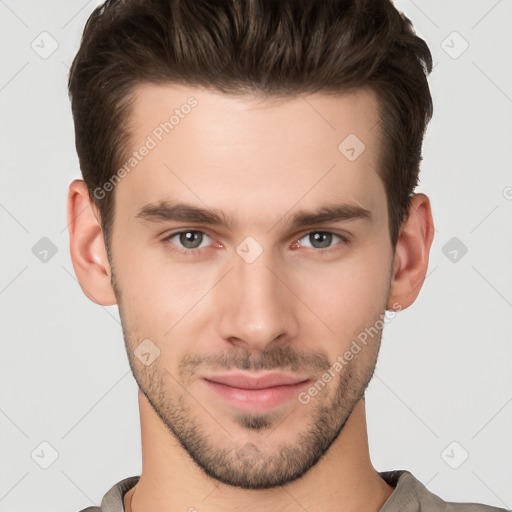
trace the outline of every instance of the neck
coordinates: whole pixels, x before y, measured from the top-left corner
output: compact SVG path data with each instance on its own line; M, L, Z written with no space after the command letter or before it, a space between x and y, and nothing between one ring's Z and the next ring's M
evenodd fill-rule
M124 502L126 512L169 512L177 510L209 512L278 510L286 512L320 511L325 512L353 512L364 509L369 512L378 512L394 490L380 476L370 463L364 398L358 402L340 434L324 456L304 476L284 486L265 490L249 490L228 486L206 476L183 449L180 444L162 423L143 394L139 391L143 463L139 483L125 495Z

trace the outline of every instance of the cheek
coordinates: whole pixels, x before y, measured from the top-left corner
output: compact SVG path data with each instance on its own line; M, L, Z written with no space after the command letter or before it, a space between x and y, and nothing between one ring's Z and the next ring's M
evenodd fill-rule
M382 257L382 251L374 250L365 250L356 251L349 257L344 260L317 268L307 279L300 278L301 285L298 295L304 297L304 301L307 305L329 329L325 329L326 335L335 339L338 346L340 342L347 343L366 328L374 324L386 307L389 288L391 257Z
M148 320L154 320L164 312L175 311L174 316L182 309L202 290L199 270L195 270L192 266L182 266L172 263L172 259L166 252L164 248L155 245L149 246L142 243L138 246L126 238L118 237L114 258L115 274L122 294L123 302L134 311L143 311L149 315Z
M159 275L155 276L152 272L139 272L136 279L130 279L130 284L122 288L123 298L123 305L130 320L133 324L145 330L147 336L160 340L164 343L174 336L194 318L194 306L198 301L201 294L197 293L183 285L183 279Z
M134 349L143 340L147 338L154 342L160 351L155 367L171 373L179 381L177 364L194 345L190 340L200 340L207 328L208 308L215 308L205 295L215 282L202 274L206 271L194 265L182 266L172 265L167 261L149 261L150 250L131 253L129 258L120 258L116 268L116 275L122 296L123 323L129 331L129 338ZM173 385L174 380L170 377L169 384Z

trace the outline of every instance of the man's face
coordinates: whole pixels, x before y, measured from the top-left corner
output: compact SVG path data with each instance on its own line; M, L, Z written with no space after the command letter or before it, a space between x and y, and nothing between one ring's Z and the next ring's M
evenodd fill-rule
M353 349L357 336L381 322L388 298L393 259L384 186L376 171L379 139L377 104L373 93L363 90L340 97L313 95L283 101L228 97L185 86L140 86L131 119L133 151L145 144L151 148L115 188L116 206L111 251L115 285L130 364L139 387L168 428L194 460L209 475L225 483L246 488L266 488L291 482L309 470L335 441L372 376L380 344L380 331ZM230 374L261 375L278 372L294 377L299 384L260 391L241 389L207 381ZM208 223L205 218L189 218L185 209L157 213L165 201L170 208L178 203L217 213L228 225ZM298 224L293 222L299 214L318 212L327 207L346 207L346 217ZM178 109L172 130L160 127ZM192 95L198 103L192 108L181 108Z

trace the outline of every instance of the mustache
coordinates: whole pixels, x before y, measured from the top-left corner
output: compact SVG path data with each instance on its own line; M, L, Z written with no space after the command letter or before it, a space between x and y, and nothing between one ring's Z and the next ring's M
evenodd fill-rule
M179 364L179 370L180 378L185 379L189 378L203 366L214 370L250 370L254 371L263 370L289 370L294 372L304 370L311 375L325 372L330 368L331 364L327 355L324 351L318 351L311 353L295 348L289 345L283 346L276 345L263 352L253 353L242 347L237 347L224 352L212 354L190 354L185 356Z

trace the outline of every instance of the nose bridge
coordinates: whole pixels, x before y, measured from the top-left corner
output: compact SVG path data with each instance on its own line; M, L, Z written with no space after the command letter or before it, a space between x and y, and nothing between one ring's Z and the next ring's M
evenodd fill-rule
M283 340L296 336L296 328L293 295L283 282L285 277L280 275L280 270L271 250L264 250L253 261L242 252L242 257L237 253L233 259L234 267L230 275L224 294L222 317L222 334L225 339L245 346L249 349L263 350L278 337Z

